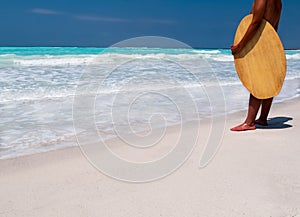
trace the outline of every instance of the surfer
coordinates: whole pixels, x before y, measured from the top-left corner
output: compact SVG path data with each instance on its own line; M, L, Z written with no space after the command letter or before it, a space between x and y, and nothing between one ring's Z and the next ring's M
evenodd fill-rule
M277 31L281 14L282 4L281 0L254 0L251 13L253 14L253 18L251 23L241 41L237 44L231 46L232 55L235 55L239 53L254 36L261 24L263 19L267 20L274 28ZM272 104L273 98L265 99L259 99L250 94L248 113L246 119L242 124L235 127L231 128L232 131L237 131L254 130L256 129L255 124L266 126L268 125L267 120L268 115ZM260 116L256 121L255 119L259 109L261 105L261 112Z

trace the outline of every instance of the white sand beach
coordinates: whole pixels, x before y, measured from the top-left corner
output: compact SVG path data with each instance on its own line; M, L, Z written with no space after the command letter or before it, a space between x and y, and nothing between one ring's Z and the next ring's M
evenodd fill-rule
M156 217L160 216L169 217L223 217L227 216L234 217L293 217L300 217L300 122L300 100L297 98L292 100L274 104L270 115L273 119L270 126L266 129L238 133L229 131L230 127L237 125L244 119L245 111L232 114L227 116L227 123L221 147L214 159L207 167L199 169L199 162L205 140L200 140L192 154L182 167L170 175L157 181L138 184L123 182L112 179L103 174L90 164L78 147L69 148L10 159L0 160L0 216L7 217L20 216L41 217L64 217L68 216L77 217L105 216L110 217ZM209 124L206 128L209 133Z

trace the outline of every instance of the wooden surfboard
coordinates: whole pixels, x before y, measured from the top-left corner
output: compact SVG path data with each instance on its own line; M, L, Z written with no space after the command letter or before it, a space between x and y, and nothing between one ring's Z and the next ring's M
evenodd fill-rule
M252 95L259 99L265 99L273 97L280 93L286 73L286 58L283 46L277 33L273 27L264 19L255 36L250 40L246 46L241 52L234 56L234 61L236 70L240 79L243 84L249 91ZM252 13L243 18L236 31L234 42L235 45L243 38L252 20Z

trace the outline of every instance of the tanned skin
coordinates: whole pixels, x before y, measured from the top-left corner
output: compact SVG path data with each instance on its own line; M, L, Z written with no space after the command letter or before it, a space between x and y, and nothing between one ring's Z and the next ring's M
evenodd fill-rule
M281 12L282 8L282 4L281 0L254 0L252 8L252 12L253 16L252 21L246 32L244 36L239 43L231 46L232 55L235 55L239 53L254 36L259 28L261 24L263 19L267 20L274 28L277 31L280 19ZM254 130L256 129L255 124L266 126L268 125L267 120L268 115L272 104L273 98L265 99L262 100L257 98L250 94L248 112L245 122L231 129L233 131L237 131ZM261 111L259 119L255 121L260 106L262 106Z

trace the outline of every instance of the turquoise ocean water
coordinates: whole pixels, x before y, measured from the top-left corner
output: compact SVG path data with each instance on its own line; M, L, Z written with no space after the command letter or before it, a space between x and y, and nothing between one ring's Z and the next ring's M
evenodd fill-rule
M69 47L0 47L0 159L18 156L76 145L76 139L74 134L72 110L74 97L78 84L84 78L88 82L99 82L95 100L95 124L98 130L102 132L106 139L115 136L114 129L116 125L121 128L131 124L134 131L145 130L149 127L149 120L155 115L164 116L164 124L173 125L185 121L193 120L195 116L191 112L189 103L192 100L197 109L197 117L201 119L211 115L211 111L209 101L205 92L205 85L218 85L222 88L226 105L225 114L247 109L248 93L240 82L235 71L230 49L171 49L149 48L91 48ZM288 63L286 79L281 93L274 99L279 102L300 96L300 50L287 50L286 54ZM178 63L187 62L191 68L200 69L203 62L210 68L196 71L199 80L195 80L191 74L186 72ZM181 115L172 98L181 103L181 109L185 114L185 120L181 120ZM151 123L153 128L162 126L159 117L155 122L154 118ZM182 90L187 90L191 98L187 99ZM136 100L132 98L137 92L142 93ZM128 107L130 111L124 118L121 114L123 112L128 111ZM110 68L118 64L118 68ZM117 112L112 116L112 110Z

